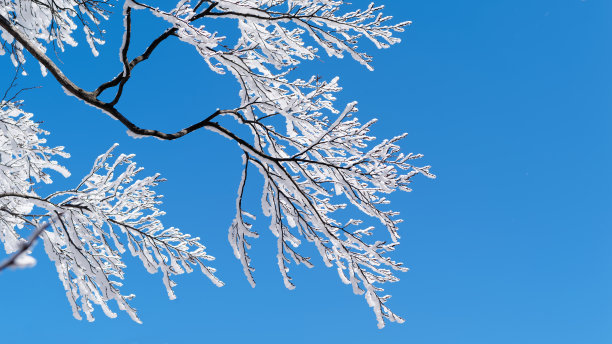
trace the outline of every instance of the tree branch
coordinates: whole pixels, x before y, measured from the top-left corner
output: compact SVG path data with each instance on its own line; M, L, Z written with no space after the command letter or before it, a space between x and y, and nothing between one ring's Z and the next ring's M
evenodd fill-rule
M0 27L13 37L48 70L49 70L58 82L69 92L86 102L97 107L103 103L96 99L95 95L91 92L86 91L79 87L66 77L56 64L39 49L32 44L26 37L5 18L0 14Z
M122 95L123 89L126 83L129 79L131 75L131 69L128 62L127 54L129 49L131 34L131 7L127 6L128 2L124 6L124 20L125 32L123 38L122 46L120 52L120 59L124 66L124 68L117 92L114 99L108 104L112 106L116 105Z
M17 251L7 259L0 263L0 271L12 266L18 265L17 261L19 257L26 253L32 246L45 229L46 230L51 224L53 222L61 217L62 213L58 213L57 216L53 217L46 223L37 227L35 231L32 233L27 242L23 243Z
M148 59L154 51L159 45L161 43L169 37L175 35L178 30L177 28L170 28L152 41L142 54L131 60L126 68L130 71L138 64ZM124 72L120 72L111 80L99 86L93 93L97 97L104 91L109 88L119 85L125 77ZM190 21L194 21L203 17L211 13L212 10L217 6L218 2L212 2L210 6L207 9L193 17ZM201 2L193 9L196 10L204 2Z

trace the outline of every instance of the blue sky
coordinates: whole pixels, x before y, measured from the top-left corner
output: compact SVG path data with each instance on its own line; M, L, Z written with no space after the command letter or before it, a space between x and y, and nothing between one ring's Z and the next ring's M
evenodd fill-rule
M380 138L408 132L404 151L422 153L438 180L416 179L411 194L395 194L391 200L406 220L401 227L403 243L394 256L412 269L387 289L395 296L388 302L407 322L377 330L374 316L361 296L357 296L318 260L314 269L291 266L297 290L285 290L276 266L275 243L262 217L257 223L261 236L252 249L258 287L251 289L226 239L240 173L240 152L230 142L208 131L196 132L175 142L130 139L121 125L64 93L52 78L41 79L34 63L29 65L31 77L21 80L21 86L44 85L24 95L25 106L51 133L49 143L64 146L74 156L65 162L75 177L58 181L49 189L72 186L89 168L95 157L117 141L122 152L136 153L138 163L151 173L160 172L169 180L157 190L165 196L165 223L200 236L216 259L214 265L227 285L219 289L198 273L178 278L177 300L169 302L159 275L148 275L137 261L129 259L124 290L137 294L134 304L145 324L139 326L123 314L109 320L98 310L96 323L74 320L55 271L37 245L39 263L34 269L4 272L0 277L1 343L248 343L330 343L337 340L363 344L374 340L425 344L612 343L612 113L612 2L605 0L381 1L398 20L412 20L399 45L382 52L365 43L363 47L375 56L373 73L351 60L322 59L304 66L305 71L331 77L338 75L344 89L338 102L359 101L360 119L380 118L373 132ZM170 41L159 49L153 59L138 68L119 107L141 126L175 130L217 109L237 105L237 88L232 78L213 75L190 48ZM60 55L66 74L89 90L121 69L116 57L120 33L110 29L100 59L91 57L85 45ZM137 31L153 21L142 13L135 17L136 41L155 35L157 30ZM260 186L257 181L247 189L250 209L258 209ZM4 70L10 70L7 56L0 58ZM0 77L6 85L10 74L2 72Z

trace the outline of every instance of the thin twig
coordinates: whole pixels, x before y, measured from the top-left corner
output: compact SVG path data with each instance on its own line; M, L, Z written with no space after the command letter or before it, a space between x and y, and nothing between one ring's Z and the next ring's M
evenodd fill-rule
M23 243L17 251L11 256L7 259L0 263L0 271L1 271L9 267L17 265L16 260L21 256L27 252L32 246L45 229L46 230L53 222L61 217L62 213L58 213L58 215L52 218L44 224L37 227L35 231L32 233L27 242Z

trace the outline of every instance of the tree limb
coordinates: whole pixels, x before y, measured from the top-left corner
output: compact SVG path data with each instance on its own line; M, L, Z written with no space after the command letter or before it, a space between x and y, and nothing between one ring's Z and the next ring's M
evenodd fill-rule
M130 71L138 64L148 59L150 56L159 45L161 43L169 37L175 35L178 30L175 28L170 28L152 41L142 54L131 60L125 68ZM124 72L120 72L111 80L99 86L93 93L97 97L104 91L109 88L119 85L125 79ZM194 21L203 17L211 13L212 10L217 6L218 2L212 2L210 6L205 10L192 18L191 21ZM193 9L196 10L204 2L202 1Z

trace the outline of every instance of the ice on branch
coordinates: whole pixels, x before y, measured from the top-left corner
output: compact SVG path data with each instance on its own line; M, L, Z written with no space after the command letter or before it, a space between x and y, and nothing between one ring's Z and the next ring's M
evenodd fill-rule
M277 253L279 269L288 288L294 289L288 266L291 261L311 267L311 260L298 251L302 238L313 243L327 266L336 266L342 281L352 285L355 294L364 294L368 303L374 310L380 327L384 327L384 319L400 322L404 321L384 304L389 298L378 285L399 281L392 271L407 271L401 263L393 261L388 255L397 246L399 238L397 212L382 209L382 205L389 203L383 195L397 190L410 191L411 180L417 173L433 178L428 166L420 167L411 163L422 156L401 153L397 144L404 134L371 146L367 144L376 139L368 134L374 121L362 124L353 115L356 103L352 103L333 121L316 111L303 113L287 119L290 133L279 133L273 128L258 121L247 121L240 112L236 116L238 120L249 125L257 139L256 147L245 142L239 143L245 154L245 169L239 189L236 217L230 229L230 240L236 255L241 261L249 281L254 284L250 259L245 251L250 247L245 238L257 236L251 230L251 225L244 221L244 211L241 201L249 163L255 166L264 178L262 205L264 215L270 218L270 230L278 238ZM344 224L335 218L335 213L348 207L344 199L365 216L376 218L387 230L391 239L390 243L369 240L373 232L373 227L362 227L362 220L351 220ZM215 128L223 134L232 136L221 128Z
M277 263L285 285L290 289L296 287L289 271L291 262L312 267L315 261L301 252L301 244L309 241L317 250L324 264L337 269L341 280L352 287L354 293L363 295L376 316L380 328L387 321L404 321L385 305L389 297L382 288L385 283L398 281L395 273L407 269L389 256L399 243L398 213L390 209L387 195L396 191L409 191L414 177L420 175L434 179L427 166L415 165L422 155L402 152L399 145L405 134L379 141L370 133L375 120L361 122L356 116L357 102L335 105L337 91L341 90L338 77L292 77L292 72L303 62L329 57L342 58L346 56L372 70L372 60L363 47L384 49L401 41L395 36L411 22L394 22L391 17L382 14L383 6L371 4L359 10L354 4L339 0L234 0L161 2L162 9L141 0L122 1L123 38L119 51L120 72L91 92L83 90L66 77L52 60L39 51L49 44L76 44L71 34L80 24L94 52L97 41L91 23L103 25L105 1L46 0L0 1L0 24L3 47L11 47L15 64L24 61L22 43L48 69L68 93L120 121L132 137L152 136L164 140L174 140L203 128L224 136L239 146L243 154L244 170L238 186L235 217L229 228L228 240L249 282L255 286L254 265L249 254L250 245L258 236L253 217L245 207L245 185L257 171L263 180L261 203L263 212L270 222L268 227L277 239ZM106 302L113 298L135 318L128 302L130 297L119 293L119 282L123 277L121 255L126 249L140 258L149 272L161 271L170 297L174 297L171 276L190 271L195 264L215 283L221 285L205 262L211 259L199 242L173 228L165 229L159 221L158 198L150 189L161 180L156 176L135 180L138 172L130 156L121 155L112 161L110 151L98 159L91 173L73 190L56 193L40 201L7 199L5 208L18 215L28 213L32 207L44 208L50 213L61 209L69 212L44 235L46 250L55 262L76 314L91 314L92 304L98 304L110 315ZM234 77L238 84L239 103L232 109L218 109L195 124L173 133L141 128L116 106L125 93L124 86L134 76L133 69L151 57L158 46L168 39L177 39L193 47L212 71ZM133 27L132 16L135 12L152 15L168 27L137 56L130 51ZM21 240L18 230L31 224L17 215L2 231L3 240L13 247ZM115 88L114 99L108 103L100 98L101 93ZM49 1L63 4L61 11L45 8ZM357 210L358 218L348 219L343 209ZM202 102L203 108L195 111L209 111L217 106ZM226 29L232 25L235 31L217 32L213 27ZM28 4L35 12L26 11L16 4ZM32 192L26 182L21 193ZM53 151L43 157L61 153ZM40 17L29 18L31 12ZM60 168L53 164L44 168ZM374 227L366 219L374 220Z
M18 104L3 102L0 108L0 237L8 254L16 251L23 241L22 234L37 227L40 222L52 217L57 218L49 229L41 233L46 253L54 263L75 317L80 319L84 313L89 321L93 320L94 305L99 305L107 316L116 317L108 303L112 299L136 321L140 321L135 310L129 303L133 295L124 294L121 289L125 265L121 256L127 251L139 258L149 273L161 272L169 297L175 299L173 276L199 269L218 286L224 285L214 274L215 270L207 264L215 258L207 254L199 239L172 227L164 227L159 218L165 213L158 209L161 197L151 189L164 180L157 175L138 178L142 170L132 161L133 155L112 156L116 145L97 158L90 172L73 189L56 192L46 197L38 196L33 186L40 181L51 183L47 170L54 170L68 176L68 171L51 159L55 156L68 157L61 147L50 148L43 145L46 141L38 136L45 133L31 119L32 115L22 111ZM25 266L32 263L27 256L15 262Z

